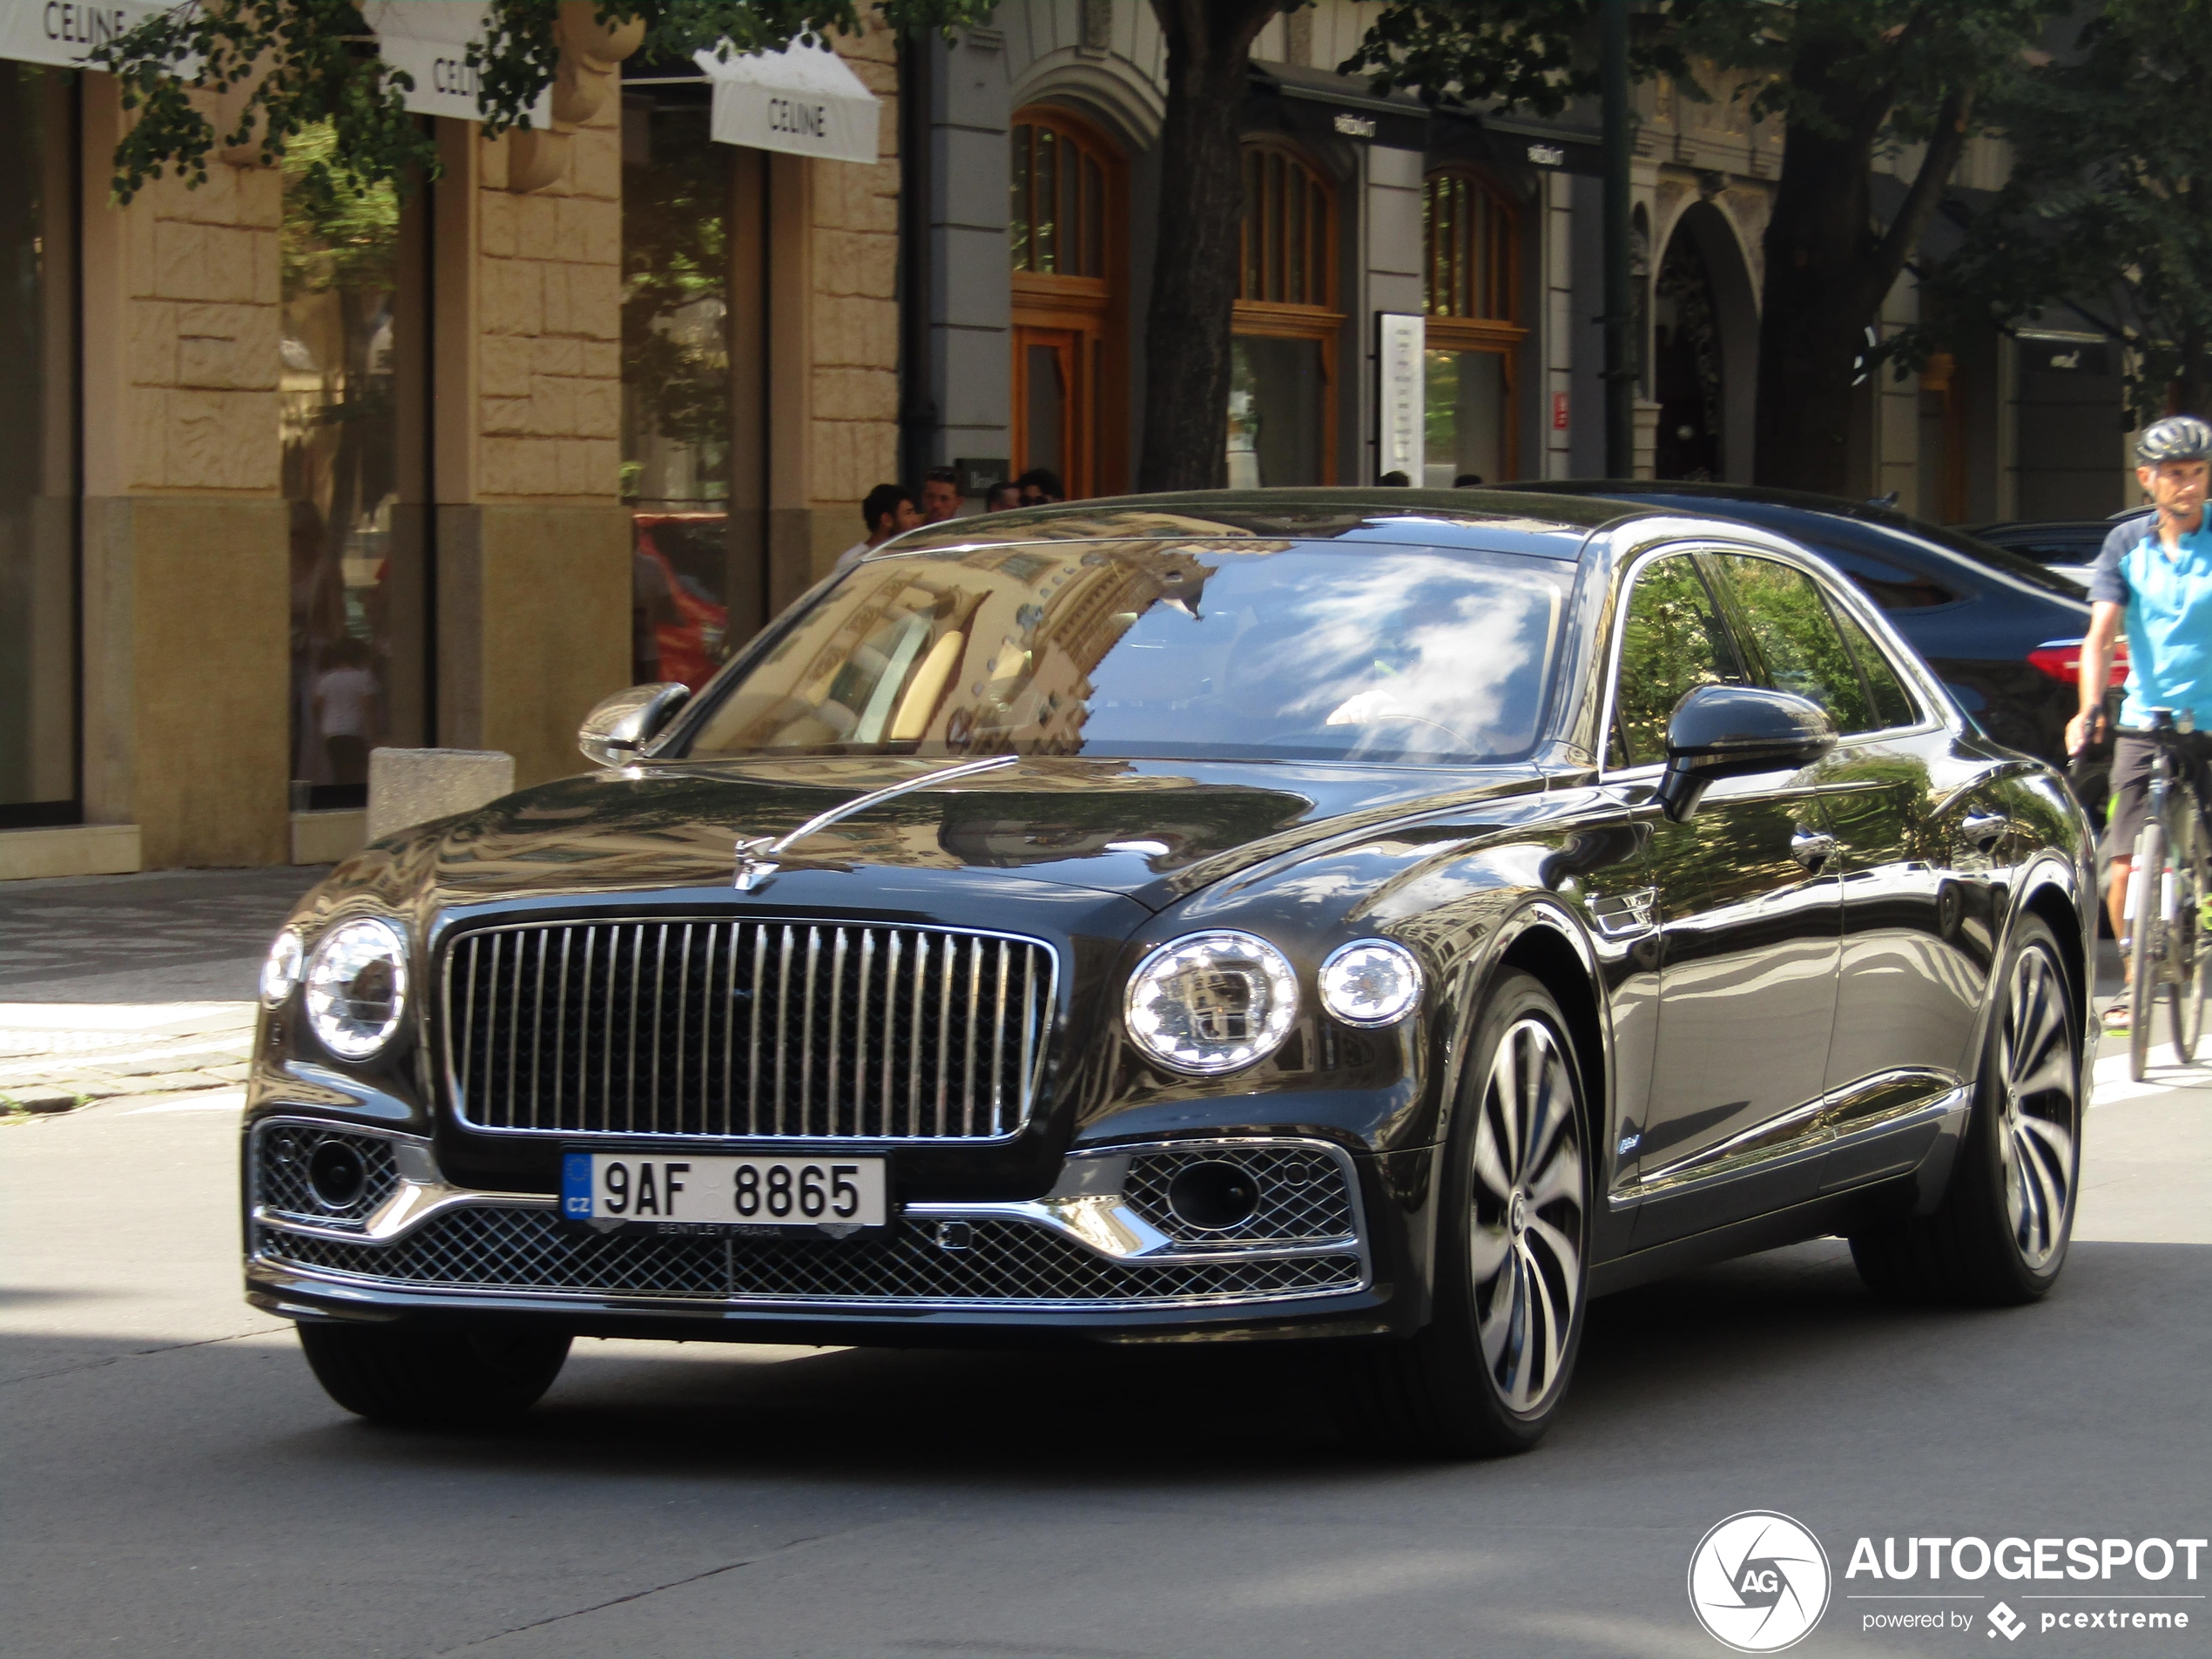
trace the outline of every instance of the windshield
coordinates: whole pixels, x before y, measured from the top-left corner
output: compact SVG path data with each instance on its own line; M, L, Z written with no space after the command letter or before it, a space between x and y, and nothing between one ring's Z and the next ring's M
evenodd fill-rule
M1046 543L889 557L857 565L756 663L712 686L685 751L692 758L891 753L953 756L1024 753L1127 758L1490 760L1522 754L1534 744L1575 566L1521 556L1367 544L1356 550L1257 540L1236 544Z

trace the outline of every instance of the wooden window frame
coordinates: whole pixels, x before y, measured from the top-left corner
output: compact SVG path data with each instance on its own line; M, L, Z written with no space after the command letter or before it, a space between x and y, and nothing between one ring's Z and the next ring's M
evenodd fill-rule
M1250 135L1241 142L1240 159L1254 152L1278 154L1301 169L1318 187L1325 213L1320 231L1322 298L1317 304L1245 299L1244 279L1251 264L1251 218L1248 211L1240 219L1238 250L1238 295L1232 308L1232 335L1315 341L1320 347L1322 415L1320 484L1337 482L1339 410L1338 360L1345 316L1337 307L1340 253L1336 185L1309 152L1273 135Z
M1008 137L1028 126L1049 129L1098 164L1103 190L1098 221L1101 276L1049 274L1015 269L1011 272L1012 398L1009 455L1016 476L1034 463L1025 453L1028 430L1025 332L1071 332L1078 336L1075 375L1068 390L1071 409L1080 404L1094 427L1083 452L1067 457L1063 479L1071 498L1122 492L1128 487L1129 451L1127 258L1127 164L1117 145L1097 125L1058 105L1032 105L1014 113Z
M1488 351L1502 356L1502 383L1506 408L1501 449L1506 478L1520 477L1521 410L1518 368L1521 350L1531 333L1522 320L1522 233L1521 204L1494 179L1475 167L1458 165L1432 170L1424 178L1424 342L1426 350L1451 352ZM1447 179L1464 182L1494 201L1501 208L1508 233L1503 251L1492 256L1506 295L1506 316L1500 318L1473 317L1436 311L1433 307L1440 260L1433 226L1433 186Z

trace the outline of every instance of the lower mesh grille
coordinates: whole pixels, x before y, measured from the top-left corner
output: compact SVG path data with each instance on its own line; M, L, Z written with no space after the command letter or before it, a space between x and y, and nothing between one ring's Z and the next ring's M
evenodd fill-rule
M543 1210L475 1206L445 1212L391 1244L354 1244L260 1229L256 1252L265 1259L403 1285L483 1291L545 1291L658 1298L831 1300L849 1304L1100 1305L1240 1300L1356 1289L1365 1279L1361 1258L1351 1251L1258 1260L1143 1265L1105 1259L1042 1227L999 1219L974 1222L967 1250L942 1250L928 1237L901 1226L883 1236L840 1240L617 1231L597 1234Z
M1251 1147L1217 1147L1138 1154L1132 1161L1123 1190L1128 1203L1158 1230L1180 1244L1214 1245L1249 1243L1283 1244L1342 1240L1357 1231L1347 1176L1337 1160L1318 1150L1291 1146L1260 1145ZM1196 1227L1175 1215L1168 1194L1177 1175L1193 1166L1211 1163L1227 1163L1251 1177L1259 1197L1251 1217L1226 1229Z
M392 1143L383 1136L345 1132L304 1124L281 1123L260 1126L256 1134L253 1168L256 1204L271 1212L297 1217L326 1227L360 1228L400 1184ZM308 1177L309 1164L317 1148L329 1141L348 1147L360 1159L363 1177L360 1194L341 1210L333 1210L317 1200Z

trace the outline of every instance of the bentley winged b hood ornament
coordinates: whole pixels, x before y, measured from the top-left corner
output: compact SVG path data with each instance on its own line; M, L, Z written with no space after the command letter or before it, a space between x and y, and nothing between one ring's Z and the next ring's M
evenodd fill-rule
M860 795L815 816L779 838L739 839L735 845L736 863L732 886L738 892L754 891L779 871L780 857L793 845L813 833L880 804L949 781L1000 769L1015 763L1021 757L1009 753L963 762Z

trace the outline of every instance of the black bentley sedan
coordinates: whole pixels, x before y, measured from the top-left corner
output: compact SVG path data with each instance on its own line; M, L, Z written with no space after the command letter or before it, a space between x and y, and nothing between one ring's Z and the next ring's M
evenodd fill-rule
M1538 1439L1567 1390L1592 1296L1727 1256L1841 1232L1870 1285L1894 1298L2003 1305L2047 1291L2067 1253L2093 1023L2085 1019L2091 894L2087 826L2056 773L1979 737L1858 590L1794 543L1745 524L1585 499L1399 490L1211 493L1090 502L956 521L901 537L796 604L703 689L635 687L596 710L580 739L599 769L383 840L341 866L299 907L271 953L243 1145L248 1297L297 1325L314 1372L340 1405L376 1420L469 1422L526 1408L552 1383L575 1334L846 1345L1264 1339L1326 1344L1376 1435L1436 1453L1507 1453Z

